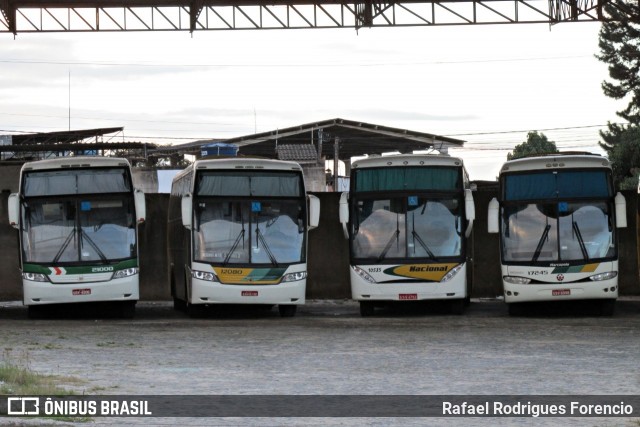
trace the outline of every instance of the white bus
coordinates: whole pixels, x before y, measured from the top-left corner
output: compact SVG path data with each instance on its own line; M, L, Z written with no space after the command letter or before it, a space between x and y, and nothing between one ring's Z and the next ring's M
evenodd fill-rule
M9 223L19 230L20 261L23 283L23 303L28 307L29 317L39 317L44 306L64 303L119 302L122 317L132 317L139 297L139 271L137 225L145 220L145 205L144 194L133 187L130 164L125 159L94 157L67 157L24 163L20 174L19 192L9 195Z
M620 193L615 196L609 160L597 155L559 154L508 161L502 167L499 178L500 198L490 201L488 216L488 232L500 234L501 267L505 301L508 305L510 314L519 314L524 302L582 299L601 299L602 314L612 315L618 293L618 254L616 229L626 227L626 201Z
M350 245L350 275L352 298L359 302L361 316L373 315L376 306L392 301L415 300L448 300L454 313L461 314L469 300L471 292L469 261L471 248L468 242L475 216L475 209L468 176L461 159L442 155L398 155L364 159L352 163L349 193L343 193L340 202L340 220Z
M294 317L297 306L305 303L307 268L307 231L317 226L319 218L319 199L311 195L306 195L302 168L297 163L273 160L241 158L198 160L174 177L172 185L168 222L168 246L170 286L176 310L185 310L192 316L197 315L204 306L220 304L245 304L278 305L281 317Z

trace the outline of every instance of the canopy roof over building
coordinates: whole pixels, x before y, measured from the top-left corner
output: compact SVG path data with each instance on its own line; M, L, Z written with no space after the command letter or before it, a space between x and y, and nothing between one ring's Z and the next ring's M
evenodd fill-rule
M89 142L85 140L100 137L104 135L115 133L124 131L122 127L115 127L111 128L105 128L78 130L24 134L12 135L12 145L27 145L50 144L68 144L80 142Z
M8 135L0 135L0 153L2 153L2 160L29 160L42 158L54 155L66 155L70 152L78 153L89 152L93 154L110 155L116 154L130 158L145 157L146 150L153 150L157 145L138 142L125 142L117 140L117 134L123 131L123 127L113 127L111 128L104 128L48 132Z
M461 140L420 132L336 118L328 120L229 139L224 142L239 146L239 154L276 158L278 144L311 144L317 146L322 137L322 155L328 158L333 158L335 150L334 142L338 141L339 147L339 159L347 160L355 156L378 154L395 151L403 153L410 153L417 150L441 149L452 147L461 147L465 142Z

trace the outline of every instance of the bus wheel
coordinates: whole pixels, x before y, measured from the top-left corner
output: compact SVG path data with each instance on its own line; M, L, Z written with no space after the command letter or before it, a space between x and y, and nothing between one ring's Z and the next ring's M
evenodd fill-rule
M613 316L615 311L615 307L616 301L615 299L605 299L600 302L600 314L603 316Z
M125 302L121 302L121 304L119 308L119 313L121 318L128 319L133 319L135 314L135 308L136 302L134 301L123 301Z
M450 301L450 310L451 314L457 315L461 315L464 313L466 306L466 299L456 299Z
M278 305L279 312L281 317L294 317L296 313L297 309L297 305Z
M46 317L45 308L41 306L36 306L32 305L27 307L27 315L29 319L42 319Z
M508 312L510 316L519 316L523 315L525 306L521 303L509 303L507 304L508 308Z
M173 300L173 306L174 310L182 312L186 312L187 307L186 303L187 302L176 297L174 297Z
M369 317L374 315L375 307L372 301L360 301L359 306L360 304L360 315L363 317Z
M185 310L187 314L190 318L200 318L204 317L205 310L204 309L201 305L197 305L186 303L186 307Z

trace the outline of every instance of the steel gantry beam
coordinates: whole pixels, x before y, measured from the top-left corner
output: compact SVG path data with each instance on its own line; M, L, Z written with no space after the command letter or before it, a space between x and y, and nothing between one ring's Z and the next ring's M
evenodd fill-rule
M554 23L585 21L600 21L610 19L604 11L607 4L620 8L629 8L623 12L632 19L639 19L640 2L631 7L618 0L505 0L381 1L367 0L356 2L331 0L319 1L271 0L267 2L242 0L132 0L94 0L0 0L0 31L9 33L42 32L146 31L180 31L219 30L385 27L400 26L468 25L479 24Z

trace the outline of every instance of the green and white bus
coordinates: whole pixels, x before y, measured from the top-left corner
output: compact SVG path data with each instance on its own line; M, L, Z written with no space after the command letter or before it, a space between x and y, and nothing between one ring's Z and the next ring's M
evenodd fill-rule
M118 302L124 317L132 317L139 297L138 225L145 220L145 195L133 187L131 169L127 160L119 158L87 157L65 157L25 163L21 169L19 191L9 196L9 223L19 230L20 263L23 282L23 303L28 307L30 318L39 315L42 307L53 304L97 302Z
M242 158L198 160L175 176L172 185L168 222L168 246L170 286L175 308L196 316L202 307L220 304L241 304L278 305L281 317L295 316L297 306L305 303L307 268L307 231L319 225L319 198L306 194L302 169L298 163L274 160Z
M502 276L505 301L508 305L510 314L518 314L524 302L567 300L601 300L603 315L613 314L618 293L618 260L617 229L626 227L626 200L620 193L614 194L610 162L601 156L585 154L555 154L514 160L504 163L499 176L500 197L490 202L488 216L488 232L499 233Z
M453 312L461 315L469 301L471 293L470 246L468 240L471 233L475 216L475 209L468 176L461 159L444 155L416 155L377 156L352 163L349 193L343 193L340 202L340 220L350 247L350 275L352 298L359 302L361 316L372 316L376 306L393 301L447 300Z

